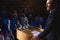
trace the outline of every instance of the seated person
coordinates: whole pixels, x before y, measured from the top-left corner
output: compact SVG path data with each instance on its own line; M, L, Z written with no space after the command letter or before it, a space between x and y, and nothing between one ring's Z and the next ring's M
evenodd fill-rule
M14 40L14 37L11 31L8 31L8 33L6 37L6 40Z
M4 40L4 34L0 29L0 40Z
M33 21L32 21L28 23L30 24L28 25L33 26L37 26L37 24Z

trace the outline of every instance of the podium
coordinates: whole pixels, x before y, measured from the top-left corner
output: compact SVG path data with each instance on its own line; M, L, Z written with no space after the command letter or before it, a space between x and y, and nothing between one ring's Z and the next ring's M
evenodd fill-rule
M31 39L33 35L31 32L34 30L41 32L43 32L43 29L36 27L28 27L30 28L25 30L19 31L21 30L16 29L17 35L17 39L20 40L31 40Z

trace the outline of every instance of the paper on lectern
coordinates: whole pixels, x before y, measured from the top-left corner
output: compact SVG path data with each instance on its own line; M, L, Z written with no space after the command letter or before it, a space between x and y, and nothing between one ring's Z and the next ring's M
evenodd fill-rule
M35 30L30 33L33 33L33 36L37 36L41 33Z

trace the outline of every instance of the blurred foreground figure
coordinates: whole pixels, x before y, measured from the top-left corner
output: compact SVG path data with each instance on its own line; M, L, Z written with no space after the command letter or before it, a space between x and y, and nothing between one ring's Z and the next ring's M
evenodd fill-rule
M60 40L60 30L59 32L60 28L60 17L59 19L60 15L60 7L59 3L60 5L60 0L47 0L46 4L47 10L47 12L48 10L50 14L49 15L46 22L46 26L43 32L39 34L39 35L35 37L33 36L32 40L33 38L33 40L37 37L41 39L41 40L45 39L43 40Z

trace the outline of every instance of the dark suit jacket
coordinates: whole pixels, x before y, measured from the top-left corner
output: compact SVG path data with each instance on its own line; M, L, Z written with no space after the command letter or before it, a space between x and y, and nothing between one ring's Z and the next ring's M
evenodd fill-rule
M59 31L60 27L59 29L60 25L60 17L59 19L60 13L59 14L60 11L58 10L51 10L51 13L49 15L47 19L46 26L44 32L43 32L40 34L39 35L40 38L46 38L48 40L60 40L60 32Z

